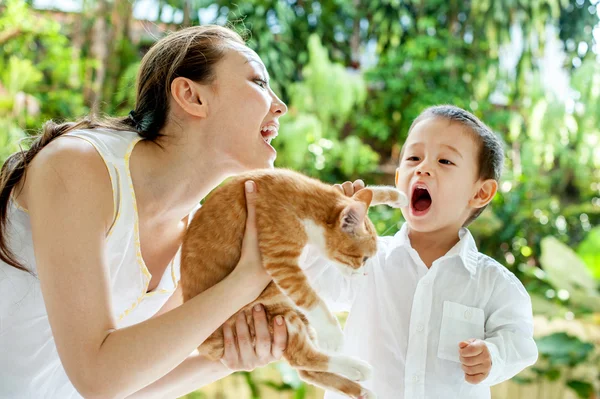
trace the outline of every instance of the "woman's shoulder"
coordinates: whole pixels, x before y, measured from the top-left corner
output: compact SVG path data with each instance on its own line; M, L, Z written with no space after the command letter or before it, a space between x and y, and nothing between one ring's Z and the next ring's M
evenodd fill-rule
M84 200L88 200L96 204L105 202L112 205L112 188L109 173L102 158L95 147L88 142L67 136L61 136L54 139L38 152L27 167L26 180L24 178L22 190L17 190L19 194L19 201L24 207L29 208L30 200L33 196L58 194L66 196L75 195Z

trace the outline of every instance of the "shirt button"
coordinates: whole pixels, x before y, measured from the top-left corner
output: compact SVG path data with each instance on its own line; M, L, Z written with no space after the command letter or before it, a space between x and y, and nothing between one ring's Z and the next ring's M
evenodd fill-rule
M424 329L424 328L423 324L418 324L417 326L417 330L418 332L422 332Z
M472 310L469 309L465 311L464 315L465 319L470 320L472 316Z
M419 382L419 377L418 375L414 375L413 380L415 383L418 382Z

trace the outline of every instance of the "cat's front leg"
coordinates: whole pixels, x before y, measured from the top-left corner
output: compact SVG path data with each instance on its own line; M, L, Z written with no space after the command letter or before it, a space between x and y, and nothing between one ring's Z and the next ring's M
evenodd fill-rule
M317 338L320 348L327 351L336 352L340 350L343 344L343 333L339 324L336 318L329 310L326 305L316 293L310 285L306 277L295 261L287 260L279 253L271 258L268 248L263 254L263 258L265 262L265 268L272 277L274 282L278 287L301 311L308 319L317 334Z
M342 349L343 343L343 332L335 316L330 312L325 303L319 299L319 303L311 309L304 312L310 323L316 332L318 345L322 350L330 352L338 352Z

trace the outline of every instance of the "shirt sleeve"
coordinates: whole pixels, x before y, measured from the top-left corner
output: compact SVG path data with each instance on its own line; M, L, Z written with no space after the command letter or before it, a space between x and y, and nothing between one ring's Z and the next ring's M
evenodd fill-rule
M494 287L486 311L488 315L485 325L485 342L490 353L492 362L492 367L490 373L482 383L491 386L502 382L511 378L527 367L532 365L537 361L538 355L537 347L533 337L533 321L531 300L529 295L519 280L507 270L503 270L494 282Z
M336 265L328 259L324 257L318 249L311 245L307 245L300 256L299 263L312 287L316 292L325 302L331 311L336 312L349 311L353 302L362 277L361 275L345 276L338 270Z

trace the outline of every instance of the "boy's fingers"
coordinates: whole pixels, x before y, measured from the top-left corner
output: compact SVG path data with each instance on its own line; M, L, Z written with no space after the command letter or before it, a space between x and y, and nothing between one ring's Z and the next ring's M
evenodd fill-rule
M341 184L334 184L333 186L334 188L339 190L342 194L344 193L344 189L343 189Z
M360 190L365 188L365 183L360 179L356 180L352 183L354 193L355 193Z
M352 183L353 182L347 181L342 184L342 187L346 196L351 197L354 193L354 187Z
M486 375L484 374L469 375L465 374L465 381L466 381L471 384L477 384L483 381L486 377Z
M482 364L478 364L473 366L467 366L463 364L461 367L466 374L469 375L485 374L488 370L486 366Z
M459 356L459 359L462 365L469 366L473 366L484 363L482 357L478 356L469 357Z
M483 350L482 345L484 345L481 340L471 340L463 341L459 343L459 354L464 357L471 357L479 355ZM466 343L468 345L463 345Z

